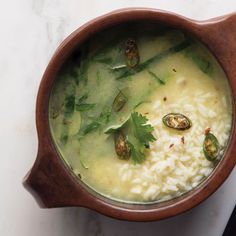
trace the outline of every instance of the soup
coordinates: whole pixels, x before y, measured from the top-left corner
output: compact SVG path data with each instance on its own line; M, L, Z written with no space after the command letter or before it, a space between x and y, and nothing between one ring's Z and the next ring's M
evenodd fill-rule
M222 157L226 148L230 136L232 115L232 103L227 78L218 63L211 54L200 42L183 32L174 29L147 27L145 31L132 27L125 29L119 27L115 30L103 32L84 44L68 61L58 75L50 98L49 111L49 120L53 139L60 155L78 178L97 192L110 198L125 202L142 203L167 200L179 196L196 187L211 174L214 168Z

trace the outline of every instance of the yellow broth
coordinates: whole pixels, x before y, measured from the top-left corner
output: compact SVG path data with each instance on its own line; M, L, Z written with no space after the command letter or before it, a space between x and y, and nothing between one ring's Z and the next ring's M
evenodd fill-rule
M96 37L85 45L81 51L73 58L68 63L58 76L50 98L49 117L51 132L56 146L61 156L79 178L90 187L105 196L122 201L140 202L161 201L178 196L196 186L204 180L214 168L215 164L206 160L201 148L204 137L205 129L210 128L217 137L221 146L221 158L227 144L231 125L231 98L227 78L217 62L207 49L197 41L189 36L177 30L170 29L158 32L150 31L131 34L125 31L109 41L104 39L106 35ZM145 160L141 163L134 163L133 159L125 160L119 159L114 148L114 135L104 133L108 128L124 123L134 111L146 116L154 128L153 134L157 140L150 144L150 148L145 148ZM164 126L161 120L163 116L170 112L177 112L187 115L192 121L192 126L189 130L183 131L171 130ZM138 49L140 60L139 64L145 64L150 58L157 57L151 63L136 71L132 68L128 68L125 55L125 43L130 37L135 39ZM112 111L114 100L121 90L128 100L119 112ZM202 110L193 110L202 100ZM201 100L201 95L210 94L211 98ZM208 116L204 117L204 112L211 110ZM166 163L171 163L171 166L160 167ZM224 125L221 130L216 129L223 123ZM182 169L178 175L177 168ZM201 174L201 168L206 171Z

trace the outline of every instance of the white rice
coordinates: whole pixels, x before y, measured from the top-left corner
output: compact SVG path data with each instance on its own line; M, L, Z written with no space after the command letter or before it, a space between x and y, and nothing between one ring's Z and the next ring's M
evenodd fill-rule
M154 134L158 140L151 144L150 150L146 160L142 165L135 165L131 162L125 164L121 163L119 167L119 176L123 183L127 183L130 187L129 199L133 199L136 197L145 201L162 200L167 200L173 197L181 195L184 192L188 191L197 186L205 178L210 175L214 167L213 163L207 160L203 155L202 147L205 135L204 133L206 128L211 128L211 132L217 137L222 148L226 145L231 125L231 119L229 114L222 111L227 111L226 97L223 97L221 101L216 103L214 108L208 109L206 105L207 99L217 99L217 93L212 92L204 93L201 92L198 96L191 97L186 95L174 103L170 103L159 100L154 103L153 108L154 113L148 116L150 122L155 128ZM174 132L167 128L162 123L162 117L171 112L176 112L184 114L191 119L193 125L189 130L182 132ZM184 136L184 143L180 140ZM176 83L181 83L181 78ZM169 146L175 144L171 147Z

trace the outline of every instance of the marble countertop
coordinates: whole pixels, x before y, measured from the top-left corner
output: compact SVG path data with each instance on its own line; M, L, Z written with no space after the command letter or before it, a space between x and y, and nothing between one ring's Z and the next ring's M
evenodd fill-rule
M70 33L85 22L97 16L115 9L134 6L145 7L152 7L172 11L194 19L207 19L236 11L236 0L230 0L224 1L220 0L174 0L170 1L162 0L119 0L115 1L103 0L89 0L85 1L69 0L10 0L2 1L0 11L0 30L1 34L0 41L0 86L1 128L0 137L1 147L0 184L1 188L0 197L0 236L42 236L73 236L77 235L86 236L134 236L152 235L167 236L171 235L192 236L221 236L236 201L236 169L230 176L220 189L202 204L188 212L179 216L158 222L144 223L124 222L112 219L86 209L78 208L50 209L40 209L30 194L23 188L21 183L24 176L34 162L37 151L37 137L35 125L35 106L37 91L43 72L53 53L62 40Z

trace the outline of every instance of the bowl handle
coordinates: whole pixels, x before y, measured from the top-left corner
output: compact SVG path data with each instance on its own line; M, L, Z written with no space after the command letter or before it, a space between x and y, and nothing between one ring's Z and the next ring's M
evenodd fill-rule
M236 18L236 12L231 14L215 18L202 22L198 22L198 28L196 32L201 39L206 43L209 48L217 57L225 70L228 74L232 74L236 75Z
M66 165L61 161L63 160L58 161L58 157L50 151L48 147L44 150L40 146L36 161L31 169L25 177L23 181L24 187L33 195L40 207L45 208L59 207L68 206L85 206L88 199L88 193L85 198L85 191L82 186L78 185L77 181Z

